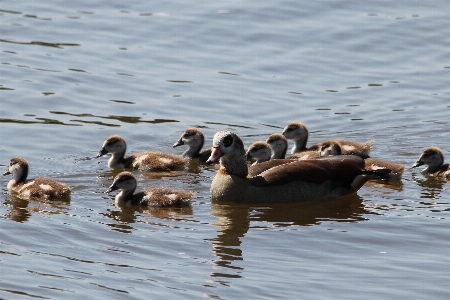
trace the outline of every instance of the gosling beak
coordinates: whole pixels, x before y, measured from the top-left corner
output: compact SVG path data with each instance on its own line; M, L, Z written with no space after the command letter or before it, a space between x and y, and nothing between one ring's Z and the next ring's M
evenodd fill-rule
M108 188L109 189L105 192L108 193L109 193L118 189L117 185L114 183Z
M98 153L96 157L97 158L98 158L108 153L108 151L103 147Z
M8 168L3 174L3 176L5 176L11 174L11 173Z
M413 168L414 168L424 165L424 164L421 160L417 160L419 161L416 161L412 167Z
M183 145L184 145L184 143L181 137L177 142L173 144L173 148Z

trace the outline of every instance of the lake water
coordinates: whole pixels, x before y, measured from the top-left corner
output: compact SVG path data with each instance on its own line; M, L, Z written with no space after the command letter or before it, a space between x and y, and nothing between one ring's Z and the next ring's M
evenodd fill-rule
M450 299L450 183L427 178L410 167L427 145L439 146L450 159L450 1L197 1L190 3L183 1L27 1L0 1L0 148L2 173L13 156L23 156L31 163L30 177L45 176L64 181L74 188L70 201L22 200L11 196L5 187L12 176L2 176L0 202L0 298L11 299L176 299L212 298L219 299ZM246 145L279 131L291 120L303 121L310 129L310 143L336 137L363 141L374 138L373 156L407 165L401 182L369 182L356 195L327 201L271 205L249 205L211 202L209 188L216 168L193 161L185 171L158 173L135 172L141 188L163 186L196 191L191 206L182 209L116 208L112 195L104 194L118 170L109 170L106 158L94 159L105 138L116 133L127 139L129 152L157 150L181 154L184 147L170 148L184 129L194 126L202 128L210 147L213 133L226 129L236 132Z

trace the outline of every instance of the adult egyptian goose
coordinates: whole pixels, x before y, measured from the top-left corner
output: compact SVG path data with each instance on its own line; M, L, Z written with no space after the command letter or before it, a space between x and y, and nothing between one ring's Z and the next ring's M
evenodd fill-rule
M137 181L134 175L131 172L125 171L120 173L115 177L113 182L107 191L108 193L118 189L122 191L115 196L115 204L118 205L127 204L145 206L163 207L170 206L179 206L188 205L194 193L190 191L180 190L176 190L165 188L153 188L144 190L135 194L135 192L137 185Z
M3 175L13 174L13 179L9 181L7 187L13 194L17 194L21 198L27 199L30 198L37 198L54 199L69 198L72 189L64 183L48 178L44 178L40 177L28 180L27 179L29 168L28 162L23 157L15 157L10 160L8 168Z
M319 150L321 144L319 143L308 148L306 147L309 135L308 129L303 123L297 122L291 122L284 127L283 134L287 139L292 139L295 143L291 151L291 154L307 150ZM344 153L358 153L366 155L369 155L371 149L373 145L373 139L363 143L340 139L338 139Z
M415 168L424 165L428 166L423 170L422 169L422 174L445 179L450 179L450 167L449 163L444 163L444 156L441 150L437 147L432 146L423 150L418 160L414 164L411 168Z
M349 155L353 154L361 157L365 160L366 170L372 170L387 169L391 171L386 174L385 179L400 179L404 171L404 166L398 163L393 162L385 160L368 157L367 155L360 153L354 153L350 152L344 153L344 152L340 143L338 140L327 140L321 144L320 151L320 156L323 157L328 156L345 155Z
M295 161L287 160L273 160L256 165L258 166L271 165L272 167L256 176L249 178L245 152L242 140L235 134L229 131L220 131L214 135L212 152L207 164L220 160L220 168L212 182L210 190L212 198L221 201L259 203L287 202L322 199L343 196L356 192L369 179L376 178L385 173L385 170L375 171L366 171L363 158L355 156L344 156Z
M158 152L144 152L136 153L126 157L125 156L127 145L125 140L121 137L117 135L112 135L105 140L101 149L96 157L96 159L110 152L112 155L108 162L108 167L113 168L133 168L148 171L167 171L179 169L185 167L186 159L180 156L174 154Z
M203 132L196 128L189 128L183 132L181 136L173 146L173 148L183 145L187 145L188 149L182 154L183 157L193 159L197 159L200 161L204 162L208 159L211 154L211 148L202 151L203 146L205 138Z

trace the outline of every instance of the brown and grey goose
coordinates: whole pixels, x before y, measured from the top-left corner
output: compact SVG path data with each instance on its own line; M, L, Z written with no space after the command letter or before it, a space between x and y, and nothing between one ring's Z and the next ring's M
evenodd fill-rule
M358 191L365 182L383 175L387 170L369 171L365 169L365 164L363 159L357 156L344 156L295 161L289 160L273 160L259 164L257 166L272 165L263 172L256 176L249 178L246 157L242 140L235 134L229 131L220 131L214 135L212 154L206 163L220 162L220 167L212 182L210 190L212 198L221 201L257 203L291 202L295 201L316 200L344 196Z

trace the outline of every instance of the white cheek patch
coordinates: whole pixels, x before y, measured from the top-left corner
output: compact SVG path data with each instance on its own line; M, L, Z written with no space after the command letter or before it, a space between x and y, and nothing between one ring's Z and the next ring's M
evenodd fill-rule
M346 145L342 145L341 148L346 151L351 151L355 150L355 147L354 146Z
M172 163L172 159L160 157L159 160L163 163L168 164Z

